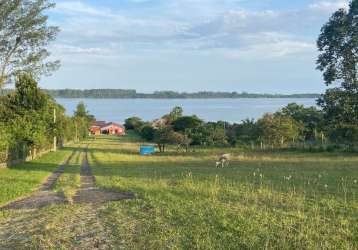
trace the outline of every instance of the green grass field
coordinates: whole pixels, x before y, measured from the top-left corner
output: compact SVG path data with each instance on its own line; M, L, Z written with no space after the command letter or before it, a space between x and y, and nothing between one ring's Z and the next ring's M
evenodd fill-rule
M71 154L71 150L69 148L65 148L54 153L54 152L49 153L40 158L40 159L29 162L22 163L15 166L10 167L6 169L0 169L0 205L27 194L33 191L40 186L40 185L60 164L64 162L66 158Z
M183 153L171 148L167 153L150 156L138 156L140 143L135 136L131 134L119 140L115 137L102 137L89 141L88 159L98 186L110 190L130 192L136 194L136 199L106 203L101 205L89 204L71 204L52 206L34 211L8 211L0 213L0 231L5 229L18 236L5 241L0 233L0 247L47 248L59 249L78 248L87 249L95 247L123 249L358 249L358 156L350 154L274 152L245 152L239 149L212 148L208 149L195 148L195 152ZM79 166L81 158L79 150L55 186L55 190L62 190L70 199L79 185ZM221 169L214 166L217 155L224 152L229 152L234 156L229 167ZM8 185L7 190L18 190L16 182L7 184L7 176L12 170L0 170L1 189ZM7 193L0 193L0 200L6 201L16 196ZM41 161L51 160L53 156L45 156ZM36 180L44 178L49 172L40 176L36 176ZM25 175L28 181L33 177ZM64 150L61 154L69 153Z

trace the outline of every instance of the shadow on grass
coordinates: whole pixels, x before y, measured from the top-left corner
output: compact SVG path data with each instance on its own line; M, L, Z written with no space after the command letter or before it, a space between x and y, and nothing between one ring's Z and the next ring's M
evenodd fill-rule
M34 172L46 172L51 173L64 163L65 160L70 159L74 157L75 153L81 150L80 148L76 147L64 147L61 151L73 152L61 161L60 156L58 160L61 162L52 163L48 162L47 164L46 160L48 159L48 161L54 161L51 157L56 157L56 153L55 152L51 152L44 155L38 159L13 165L6 168L3 170L10 170ZM64 166L67 167L69 166Z

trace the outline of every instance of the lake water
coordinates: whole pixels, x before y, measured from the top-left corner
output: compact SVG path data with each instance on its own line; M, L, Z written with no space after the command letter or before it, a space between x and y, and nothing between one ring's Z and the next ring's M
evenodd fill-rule
M247 118L257 119L267 112L274 112L290 103L294 102L306 106L315 106L315 99L267 99L263 98L253 99L64 99L60 98L56 100L65 107L68 115L72 115L78 103L82 100L86 105L88 110L99 120L118 122L122 123L127 117L137 116L147 121L153 120L160 117L165 114L169 113L172 108L176 106L181 106L184 110L185 115L195 114L206 121L214 121L223 120L231 122L240 122Z

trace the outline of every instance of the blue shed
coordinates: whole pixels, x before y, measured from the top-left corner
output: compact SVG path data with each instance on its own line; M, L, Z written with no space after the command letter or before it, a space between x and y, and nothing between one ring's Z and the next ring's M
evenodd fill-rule
M147 155L154 154L155 152L155 147L153 146L141 146L140 149L140 155Z

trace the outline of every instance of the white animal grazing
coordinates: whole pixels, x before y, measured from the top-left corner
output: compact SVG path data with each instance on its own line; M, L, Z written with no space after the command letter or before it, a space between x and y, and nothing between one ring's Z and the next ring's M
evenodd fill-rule
M219 167L221 165L222 168L229 165L230 155L231 154L223 154L219 156L219 160L216 163L216 167Z

